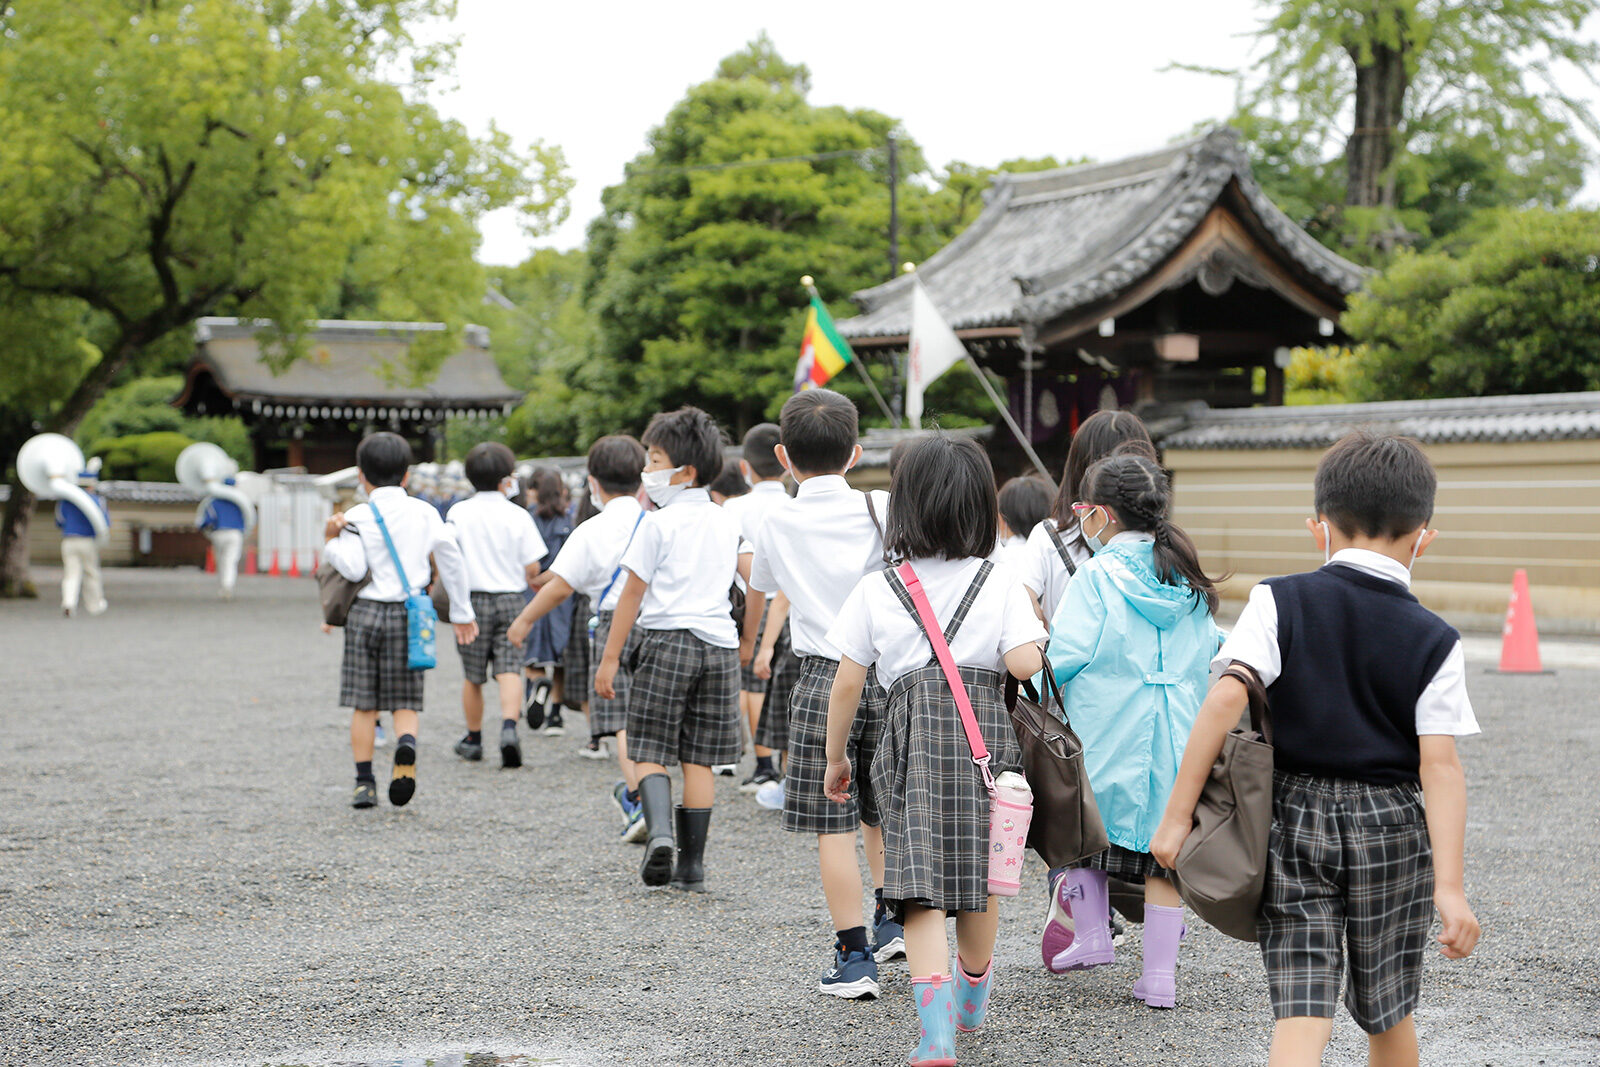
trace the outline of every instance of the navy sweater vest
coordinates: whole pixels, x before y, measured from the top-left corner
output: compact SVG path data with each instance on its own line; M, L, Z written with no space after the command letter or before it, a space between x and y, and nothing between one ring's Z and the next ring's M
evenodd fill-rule
M1339 563L1311 572L1267 580L1277 607L1282 673L1267 691L1272 722L1275 764L1278 770L1379 784L1418 783L1420 758L1414 705L1458 641L1458 633L1400 585Z

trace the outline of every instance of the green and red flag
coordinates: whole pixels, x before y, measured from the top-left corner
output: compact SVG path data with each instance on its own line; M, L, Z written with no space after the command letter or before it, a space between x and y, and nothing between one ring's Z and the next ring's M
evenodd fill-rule
M826 308L813 291L804 329L800 354L795 377L795 391L823 386L854 359L850 346L837 332L833 321Z

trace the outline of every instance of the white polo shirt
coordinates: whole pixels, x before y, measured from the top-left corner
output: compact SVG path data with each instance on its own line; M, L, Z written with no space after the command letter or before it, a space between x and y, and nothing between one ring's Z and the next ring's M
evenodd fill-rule
M375 488L368 503L357 504L346 512L347 523L338 536L325 544L324 557L349 581L359 581L370 572L373 580L358 593L360 599L396 603L403 602L409 593L425 589L430 577L429 554L434 556L451 603L451 623L475 622L463 558L453 529L444 522L436 508L421 499L411 497L399 485ZM378 524L371 514L374 507L380 510L411 588L407 590L401 582Z
M600 512L574 528L549 568L551 572L567 582L575 591L591 598L593 611L614 611L626 582L626 573L618 574L624 552L639 526L644 512L637 499L631 496L621 496L608 501Z
M1040 600L1046 619L1054 619L1056 609L1071 577L1050 534L1050 529L1057 527L1054 520L1047 517L1031 531L1015 561L1021 582ZM1082 566L1093 554L1078 541L1078 525L1074 522L1060 529L1060 534L1075 565Z
M1211 663L1213 680L1232 662L1240 662L1253 668L1264 686L1271 686L1282 672L1281 649L1278 642L1278 616L1276 602L1270 587L1260 583L1251 590L1245 610ZM1416 734L1464 736L1481 732L1466 689L1464 651L1459 639L1415 704ZM1334 553L1329 562L1342 564L1409 589L1411 576L1408 567L1385 555L1368 550L1351 548Z
M793 648L798 655L839 659L839 651L826 637L848 595L863 576L883 569L883 542L868 510L866 494L851 487L842 475L820 475L801 480L795 497L771 508L757 537L749 585L765 593L782 591L791 602L790 621ZM879 522L888 520L889 495L881 491L872 491Z
M526 565L541 562L548 550L530 513L497 491L480 491L448 508L446 520L454 529L464 557L469 587L472 591L494 593L522 592L528 588Z
M712 500L706 487L684 489L664 508L648 513L623 558L623 566L649 584L635 625L650 630L687 630L710 645L737 649L739 642L729 597L736 576L740 537L737 522Z
M872 574L860 580L842 607L826 638L845 656L862 665L876 664L878 680L887 688L904 675L932 661L934 653L916 618L906 609L883 574ZM1004 672L1004 654L1018 647L1046 640L1046 632L1014 570L997 563L950 645L955 664ZM921 559L911 561L942 629L946 628L984 559L968 558L955 560Z
M756 536L772 507L789 499L782 480L756 482L749 493L728 500L723 504L724 511L736 518L742 537L741 554L753 552ZM769 589L766 593L769 601L775 593Z

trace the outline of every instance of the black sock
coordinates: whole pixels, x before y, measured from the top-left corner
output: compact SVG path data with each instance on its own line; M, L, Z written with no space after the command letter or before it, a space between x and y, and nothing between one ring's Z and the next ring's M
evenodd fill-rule
M867 934L864 926L857 926L837 932L838 941L846 954L854 952L867 952Z
M772 756L758 756L756 758L756 769L758 772L763 771L772 772L775 770Z
M416 738L414 734L406 733L400 735L397 740L398 747L407 747L416 748Z
M373 782L375 780L372 768L372 761L356 761L355 765L356 769L356 778L358 782Z
M625 791L625 798L631 803L639 803L639 795L637 789L629 789Z
M503 719L501 726L502 731L509 729L515 731L518 721L517 719Z
M887 914L882 888L874 888L875 903L874 916L874 925L881 923Z
M963 961L960 961L958 956L959 965L966 976L974 982L981 981L984 976L984 972L973 973ZM986 966L985 971L988 971Z
M469 742L475 744L481 744L482 738L482 730L468 730L466 737Z
M559 718L563 708L563 704L559 701L552 701L549 705L548 717Z

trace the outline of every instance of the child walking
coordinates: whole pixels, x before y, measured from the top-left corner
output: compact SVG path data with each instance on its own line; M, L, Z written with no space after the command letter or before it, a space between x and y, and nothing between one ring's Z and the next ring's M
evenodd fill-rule
M484 685L491 674L496 682L500 712L499 744L503 768L521 767L522 753L517 727L523 695L520 683L523 648L508 635L509 628L523 607L527 591L538 574L547 549L529 512L508 498L508 491L515 492L514 456L505 444L487 441L471 448L464 461L465 473L476 494L452 505L446 516L463 554L472 608L479 625L479 635L472 643L458 646L464 671L462 702L466 733L455 745L456 754L469 762L483 759Z
M914 1001L923 1030L908 1062L924 1067L955 1064L954 1030L974 1030L984 1019L991 989L999 901L987 893L990 800L980 768L975 764L953 693L917 616L912 597L894 570L862 578L843 606L828 638L843 654L832 689L828 719L826 789L831 799L847 800L853 773L846 746L869 666L874 665L889 694L882 737L869 774L882 808L885 851L884 897L903 917ZM1028 678L1044 666L1038 644L1046 637L1025 590L1006 566L989 561L998 534L996 493L990 460L973 441L934 434L910 448L894 478L887 528L888 549L910 562L942 628L992 759L992 772L1019 771L1021 755L1002 698L1002 671ZM945 921L956 912L957 956L951 967Z
M512 625L512 639L520 642L536 622L575 593L582 593L595 610L584 617L581 641L593 650L605 647L625 584L622 558L644 520L644 510L636 498L646 457L644 447L629 435L610 435L595 441L587 455L588 493L601 509L594 517L576 526L549 569L550 578ZM591 654L586 672L581 677L568 672L568 684L589 690L589 733L597 748L604 738L615 737L618 764L624 781L612 792L623 818L622 839L638 842L645 830L638 794L638 771L628 752L626 715L630 673L621 662L613 681L613 696L606 697L593 693L597 657Z
M564 735L563 701L565 673L560 666L566 643L570 636L574 606L569 602L561 602L532 627L524 643L524 711L529 729L555 735ZM559 473L550 467L533 470L530 480L535 499L532 510L535 523L548 552L539 564L545 575L573 529L570 513L570 493ZM525 596L528 602L549 577L542 577Z
M712 501L706 487L723 468L723 433L710 416L696 407L654 415L642 439L647 459L641 482L658 509L646 516L621 560L627 575L595 677L595 694L603 699L617 699L616 681L624 659L631 670L626 709L627 747L636 765L647 840L640 871L643 884L704 893L704 856L714 795L713 766L737 762L741 742L738 701L739 641L728 599L737 573L740 537L736 523ZM685 802L674 810L667 766L682 762Z
M104 595L96 530L90 519L71 500L61 500L55 508L55 522L61 533L60 553L63 561L62 591L61 602L63 615L70 618L76 610L81 592L85 609L91 616L104 613L108 606ZM109 527L111 521L104 497L98 491L98 467L93 465L78 474L77 483L85 492L98 510L105 525Z
M458 645L472 642L479 636L460 549L454 533L431 504L408 495L405 489L412 457L410 445L396 433L380 432L366 436L356 449L359 481L369 500L330 517L325 528L324 558L345 578L355 583L370 574L371 580L358 594L346 621L339 704L352 708L350 739L356 770L352 807L373 808L377 801L372 759L379 711L391 711L397 739L388 797L393 806L408 804L416 789L416 737L423 704L425 671L409 669L406 597L421 590L430 573L428 556L434 556L451 603L451 619Z
M1175 1007L1175 967L1183 926L1183 906L1167 872L1150 855L1151 839L1171 791L1177 767L1205 690L1209 662L1218 648L1220 633L1212 617L1219 598L1187 535L1169 520L1171 493L1166 475L1154 461L1138 453L1118 453L1089 467L1080 486L1082 502L1073 504L1084 538L1096 554L1079 568L1059 605L1048 656L1084 750L1085 765L1111 847L1068 870L1055 891L1073 902L1074 940L1049 964L1054 971L1092 968L1114 962L1107 893L1108 873L1145 886L1143 972L1132 995L1155 1008Z
M1409 593L1412 566L1431 542L1436 476L1420 446L1411 438L1355 432L1333 445L1318 464L1314 492L1316 518L1307 524L1327 563L1317 571L1270 579L1257 586L1213 666L1247 668L1267 689L1274 748L1274 809L1264 893L1257 927L1275 1018L1270 1060L1272 1067L1317 1065L1329 1040L1347 956L1346 1008L1369 1037L1369 1063L1376 1067L1415 1065L1419 1054L1414 1022L1432 910L1443 920L1438 942L1450 960L1470 956L1481 932L1463 889L1466 788L1455 739L1479 731L1467 691L1462 646L1457 633ZM1214 686L1196 722L1152 849L1161 863L1173 864L1190 830L1196 801L1226 735L1246 709L1246 686L1227 675Z
M817 837L821 881L834 932L833 963L819 980L819 992L851 999L879 995L878 964L904 952L902 929L883 907L883 851L878 798L868 777L882 728L886 695L873 676L860 686L847 737L839 752L852 765L852 785L843 801L831 803L825 791L829 700L840 665L840 649L827 635L852 589L867 575L883 570L885 555L880 519L888 516L889 496L881 492L866 494L849 487L843 475L860 457L857 408L840 393L814 388L791 397L782 408L776 456L798 481L797 495L774 506L756 535L750 578L753 600L746 605L746 641L752 640L763 610L756 597L781 592L788 601L792 641L800 656L800 669L790 695L769 694L763 718L776 706L786 706L789 761L783 788L783 828ZM870 945L862 907L863 892L856 843L859 829L877 899Z

